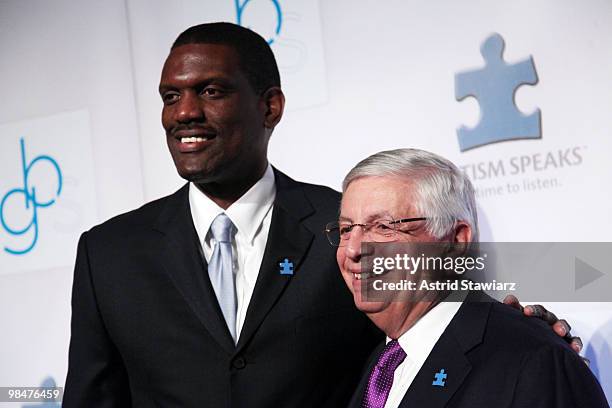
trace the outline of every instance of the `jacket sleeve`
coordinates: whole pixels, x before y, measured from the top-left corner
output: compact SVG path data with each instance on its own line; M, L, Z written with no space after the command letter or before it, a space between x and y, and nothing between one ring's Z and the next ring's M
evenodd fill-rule
M66 408L79 407L131 407L130 391L127 373L121 357L117 349L111 340L105 326L98 307L87 245L87 233L83 233L79 241L73 281L72 296L71 339L70 341L68 370L62 406Z
M606 398L598 381L587 366L575 353L560 345L546 345L538 350L528 354L523 362L515 390L512 407L549 408L609 408Z

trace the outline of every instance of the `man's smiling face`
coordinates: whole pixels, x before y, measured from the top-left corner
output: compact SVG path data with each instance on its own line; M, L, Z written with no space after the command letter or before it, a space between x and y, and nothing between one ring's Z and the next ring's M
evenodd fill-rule
M357 179L350 183L343 195L341 206L340 222L368 224L376 220L385 219L399 220L404 218L423 217L417 211L415 204L417 198L413 183L405 178L388 176L390 177L365 177ZM347 241L337 249L337 261L344 280L353 295L354 302L358 309L366 313L379 313L391 308L404 307L402 303L380 302L367 302L362 299L362 286L366 284L361 268L362 252L362 242L368 242L361 227L353 228ZM425 229L425 220L403 225L398 232L395 241L412 242L434 242L439 241Z
M241 69L239 56L231 46L218 44L187 44L173 48L163 67L159 88L163 103L162 124L166 132L168 146L178 172L185 179L198 183L216 183L231 182L253 172L262 172L267 162L267 147L269 135L265 127L266 104L262 96L256 93Z

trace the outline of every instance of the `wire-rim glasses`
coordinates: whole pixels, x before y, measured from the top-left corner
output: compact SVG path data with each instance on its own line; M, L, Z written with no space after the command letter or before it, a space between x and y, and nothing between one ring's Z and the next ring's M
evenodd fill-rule
M428 220L426 217L415 217L413 218L407 218L396 220L390 219L380 219L367 223L332 222L327 224L325 230L326 235L329 242L332 246L339 247L346 245L346 242L350 239L351 233L356 227L361 227L365 238L372 242L391 242L397 239L400 226L405 223Z

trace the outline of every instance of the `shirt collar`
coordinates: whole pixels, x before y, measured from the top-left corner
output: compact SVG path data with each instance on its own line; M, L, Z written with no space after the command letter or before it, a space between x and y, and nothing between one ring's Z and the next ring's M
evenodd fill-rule
M401 335L398 339L399 344L406 353L408 358L412 361L426 358L456 314L465 298L465 293L459 293L453 294L458 296L452 301L447 299L440 302L419 319L408 331ZM387 342L392 340L387 336Z
M208 197L191 182L189 186L189 200L193 221L201 243L203 243L213 221L219 214L224 213L228 216L236 228L238 234L242 234L248 242L252 242L266 215L272 206L276 195L275 178L271 165L268 164L264 175L244 194L228 208L224 210Z

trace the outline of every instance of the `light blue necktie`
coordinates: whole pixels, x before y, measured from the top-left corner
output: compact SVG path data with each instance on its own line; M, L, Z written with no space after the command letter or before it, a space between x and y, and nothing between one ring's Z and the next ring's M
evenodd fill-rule
M231 242L234 226L231 220L223 213L217 216L213 221L210 228L212 235L216 241L208 267L208 273L220 307L231 335L236 344L236 301L235 280L233 271L232 248Z

